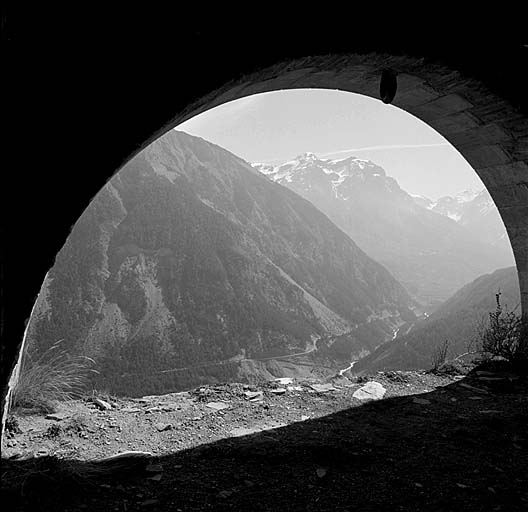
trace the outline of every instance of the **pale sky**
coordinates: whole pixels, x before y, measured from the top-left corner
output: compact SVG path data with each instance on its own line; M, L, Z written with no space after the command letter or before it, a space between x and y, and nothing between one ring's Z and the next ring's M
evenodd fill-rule
M403 110L366 96L334 90L300 89L264 93L233 101L207 111L179 125L176 129L201 137L222 147L251 163L258 162L277 164L287 161L304 152L312 152L322 158L342 158L350 156L371 160L384 168L388 175L394 177L405 191L436 199L445 195L453 195L465 189L481 190L484 186L475 172L455 148L427 124Z

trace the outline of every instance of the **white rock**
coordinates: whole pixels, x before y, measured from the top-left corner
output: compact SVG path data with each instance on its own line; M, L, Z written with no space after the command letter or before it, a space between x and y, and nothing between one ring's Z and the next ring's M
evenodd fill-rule
M93 402L99 409L104 410L111 410L112 408L112 406L107 402L101 399L97 398L93 398Z
M54 413L46 415L45 419L48 419L56 421L61 421L65 419L70 417L70 415L66 413Z
M253 400L257 400L261 398L263 398L263 392L261 391L245 391L244 394L246 398L246 399Z
M229 408L229 406L227 403L223 402L210 402L206 404L206 407L218 411Z
M290 391L303 391L303 390L302 386L292 385L291 386L287 386L287 390Z
M324 392L333 391L337 389L331 384L327 383L325 384L311 384L310 386L314 391L319 392Z
M136 413L141 412L141 409L137 408L130 407L126 407L122 409L121 408L121 412L128 413Z
M379 383L375 381L369 381L363 386L354 392L353 397L361 400L365 400L369 399L376 400L383 398L387 390Z
M237 437L249 435L256 433L261 431L262 429L256 427L252 428L248 428L240 427L234 429L230 432L232 436Z
M153 456L152 452L142 451L126 451L122 452L103 458L105 459L99 459L99 461L112 461L120 459L133 458L148 458Z

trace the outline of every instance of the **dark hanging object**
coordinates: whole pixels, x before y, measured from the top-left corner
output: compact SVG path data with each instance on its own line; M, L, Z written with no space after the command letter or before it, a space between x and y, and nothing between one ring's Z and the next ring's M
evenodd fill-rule
M383 102L389 105L393 100L396 94L397 88L397 80L396 75L393 71L385 69L382 72L380 84L380 97Z

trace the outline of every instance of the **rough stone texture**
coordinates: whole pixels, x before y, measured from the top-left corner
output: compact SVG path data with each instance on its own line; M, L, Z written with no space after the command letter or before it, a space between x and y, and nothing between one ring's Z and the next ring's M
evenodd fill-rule
M497 37L483 39L484 27L478 26L478 34L463 40L418 36L399 25L393 36L369 25L363 34L358 26L337 27L335 22L319 27L316 37L274 37L273 24L259 31L255 20L245 25L234 18L231 24L216 19L208 25L201 14L199 24L183 17L175 32L174 19L167 15L171 28L166 30L153 22L151 35L143 18L137 27L122 22L102 28L103 16L62 19L54 14L39 16L37 25L26 34L6 37L11 49L17 49L5 59L9 104L15 106L5 124L9 126L8 155L14 159L6 174L9 182L3 189L14 203L2 217L5 227L5 260L2 253L2 305L0 315L2 346L2 400L22 341L25 326L45 275L77 218L104 183L131 157L176 124L211 107L247 95L284 88L321 87L351 91L377 97L382 67L389 67L398 74L398 91L393 103L420 117L450 140L473 165L495 199L512 240L519 270L524 312L528 310L528 232L526 211L527 115L525 79L526 48Z
M364 385L353 393L353 397L360 400L378 400L384 397L386 390L379 382L373 381L369 381Z

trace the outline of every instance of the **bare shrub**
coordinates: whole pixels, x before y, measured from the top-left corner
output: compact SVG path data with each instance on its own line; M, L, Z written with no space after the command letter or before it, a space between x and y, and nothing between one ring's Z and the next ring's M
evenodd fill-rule
M65 351L59 350L61 340L53 345L42 356L34 361L27 352L22 355L20 373L12 394L10 407L29 410L33 412L48 413L55 411L57 402L69 401L82 396L89 381L89 374L97 371L91 368L95 362L90 358L83 356L71 356Z
M433 353L431 357L432 371L436 371L441 366L447 362L447 356L449 348L449 341L445 340L444 342L438 345L434 348Z
M500 302L500 289L496 295L496 308L494 312L490 312L488 322L481 331L479 337L480 350L483 354L503 358L509 361L517 361L524 360L528 357L527 342L527 332L520 316L515 313L516 308L512 311L508 311L507 308L502 306Z

